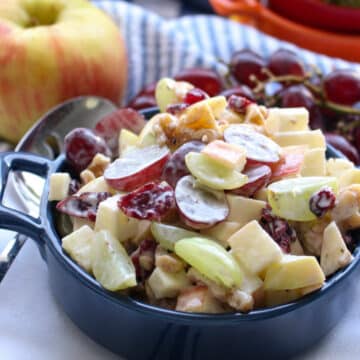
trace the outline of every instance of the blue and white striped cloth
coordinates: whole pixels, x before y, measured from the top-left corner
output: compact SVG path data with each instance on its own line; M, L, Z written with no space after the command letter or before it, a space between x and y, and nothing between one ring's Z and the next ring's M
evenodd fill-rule
M335 68L357 68L360 72L360 64L351 63L338 59L332 58L299 48L291 44L263 34L255 29L217 16L202 15L186 16L171 20L165 19L138 6L121 1L97 0L95 4L110 15L122 30L127 46L129 62L128 88L125 97L125 102L133 96L145 85L153 82L162 77L175 74L184 68L196 66L215 68L221 73L226 71L225 67L219 63L217 59L229 60L233 51L244 48L249 48L266 57L279 47L293 49L307 63L315 65L323 71L328 72Z

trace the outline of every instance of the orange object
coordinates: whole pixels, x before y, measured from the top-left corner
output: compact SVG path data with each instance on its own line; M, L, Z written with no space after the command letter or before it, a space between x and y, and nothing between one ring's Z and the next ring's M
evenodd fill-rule
M254 0L209 0L212 6L217 13L224 16L228 16L233 20L253 26L266 33L273 36L305 48L331 56L342 58L347 60L360 62L360 35L341 34L313 28L290 21L267 8L258 1Z

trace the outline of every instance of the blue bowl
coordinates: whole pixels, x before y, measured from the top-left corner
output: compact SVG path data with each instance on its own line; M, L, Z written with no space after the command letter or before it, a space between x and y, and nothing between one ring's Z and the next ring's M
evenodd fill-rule
M248 314L232 313L211 315L178 312L148 305L126 296L106 291L88 274L68 257L62 250L60 238L56 230L53 204L47 202L49 174L66 169L63 154L53 161L40 156L27 153L6 153L0 155L0 173L2 181L0 196L1 204L6 181L10 170L30 171L46 178L45 191L41 201L40 218L36 219L0 204L0 227L23 233L34 239L48 268L50 288L56 300L76 325L92 339L127 359L216 360L223 358L229 359L288 358L313 345L336 325L353 299L353 282L358 280L357 270L360 259L359 246L354 251L354 262L328 279L323 288L295 302L284 305L253 311ZM328 156L339 157L339 153L328 147ZM152 109L143 113L150 118L156 110Z

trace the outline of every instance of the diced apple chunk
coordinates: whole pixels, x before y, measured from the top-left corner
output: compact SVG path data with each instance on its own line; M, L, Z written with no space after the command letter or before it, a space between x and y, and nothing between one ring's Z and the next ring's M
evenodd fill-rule
M267 118L265 122L265 130L270 134L274 134L279 132L300 131L304 131L308 130L309 118L309 114L307 110L301 106L297 108L271 108L269 109Z
M65 199L69 194L69 187L71 180L69 173L55 173L51 175L50 180L50 184L48 200L51 201L59 201Z
M278 290L288 290L301 288L317 284L322 284L325 280L325 276L318 262L314 256L298 256L285 254L279 262L274 263L267 269L264 282L265 289Z
M350 185L355 184L360 184L360 169L357 169L353 168L355 169L350 169L342 173L339 177L339 185L340 189L342 189Z
M222 165L228 168L233 170L242 171L245 165L246 161L246 151L243 147L233 144L226 143L221 140L215 140L208 144L201 152L201 153L205 154Z
M265 306L275 306L288 303L299 299L304 296L321 288L323 284L322 283L306 287L297 289L275 290L269 290L265 291Z
M302 145L307 145L311 148L325 148L326 146L325 138L321 130L306 130L304 131L293 131L279 132L274 134L273 139L276 143L283 147L287 146Z
M240 223L240 228L253 220L259 220L261 216L262 209L266 207L266 202L245 197L231 194L226 195L229 207L229 214L227 218L227 221Z
M170 273L166 272L159 267L156 267L150 276L148 280L148 284L153 292L156 299L168 298L172 298L177 296L181 291L190 285L190 282L184 270L174 273Z
M132 239L136 237L138 233L139 220L132 218L127 217L118 207L117 204L118 201L122 195L117 194L111 197L100 203L97 213L95 225L95 231L105 230L109 231L116 239L122 242Z
M194 312L201 313L223 313L224 310L219 301L215 298L212 295L207 287L202 285L198 285L185 289L178 297L176 307L176 311Z
M242 265L243 276L243 280L239 288L239 290L240 290L252 296L254 303L256 307L262 305L264 300L263 282L261 278L258 276L252 273L243 266Z
M347 248L339 229L334 221L325 228L321 251L320 264L326 276L330 275L349 264L353 260L353 256Z
M302 165L301 172L301 176L326 176L326 167L325 148L312 148L314 149L309 149L305 151L304 157L304 161Z
M95 277L104 288L111 291L115 291L125 289L136 285L136 275L134 266L130 258L122 244L108 231L102 230L97 232L95 236L92 248L92 256L93 272Z
M240 229L241 225L236 222L224 221L210 228L206 229L200 230L200 233L206 236L215 240L225 247L228 247L228 243L227 241L230 237L233 234L238 230Z
M345 159L335 158L331 158L327 160L326 165L326 175L335 177L340 178L343 174L346 171L354 168L354 164L350 161Z
M103 176L101 176L88 183L82 187L80 189L77 194L80 194L86 192L113 192L113 189L111 189L105 180Z
M68 235L62 238L62 246L65 251L69 254L72 259L88 272L91 273L92 269L92 247L94 239L95 233L89 226L85 225Z
M120 132L119 137L119 154L121 154L128 148L134 146L138 143L139 139L139 137L134 133L126 129L122 129Z
M216 97L211 97L200 102L197 103L199 104L206 103L211 109L212 112L216 119L219 119L227 106L227 101L225 97L223 96L214 96Z
M184 114L180 117L178 125L178 130L181 132L185 128L194 130L213 129L217 129L218 126L215 117L211 108L207 102L201 101L190 106L186 109Z
M259 224L255 219L234 233L228 240L231 247L233 255L253 274L258 274L268 268L272 263L280 261L283 255L282 251L277 244Z

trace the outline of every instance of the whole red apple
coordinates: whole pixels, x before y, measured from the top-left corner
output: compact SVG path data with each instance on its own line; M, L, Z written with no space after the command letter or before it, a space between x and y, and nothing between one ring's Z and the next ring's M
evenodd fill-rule
M49 109L67 99L81 95L95 95L105 97L118 103L126 85L127 63L125 46L119 30L109 17L86 0L0 0L0 136L12 142L17 142L30 126Z

